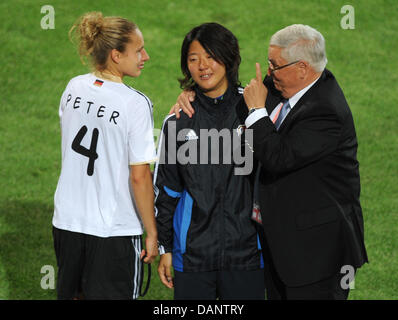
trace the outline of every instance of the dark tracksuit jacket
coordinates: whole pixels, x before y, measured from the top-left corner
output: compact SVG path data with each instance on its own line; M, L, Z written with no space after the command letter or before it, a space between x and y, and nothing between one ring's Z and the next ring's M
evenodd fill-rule
M155 205L159 244L165 252L172 252L174 269L181 272L196 272L230 270L255 270L263 267L260 244L256 224L251 218L253 200L251 179L253 175L236 175L234 169L239 166L232 156L233 149L238 147L243 157L242 145L232 145L229 151L223 151L223 142L227 139L233 140L233 135L243 126L236 113L236 106L243 97L240 89L230 87L222 98L216 99L209 98L196 88L196 99L192 104L196 112L191 119L183 112L178 120L173 114L164 121L161 135L159 139L159 159L154 171ZM201 128L220 133L217 140L218 146L206 136L202 135ZM219 164L214 164L215 160L219 160Z

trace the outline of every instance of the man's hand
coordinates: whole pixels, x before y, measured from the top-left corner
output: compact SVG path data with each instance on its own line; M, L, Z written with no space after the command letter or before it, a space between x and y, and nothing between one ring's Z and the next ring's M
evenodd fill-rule
M175 113L177 119L181 118L180 117L180 108L185 113L191 118L194 113L194 110L191 104L191 102L193 102L195 98L195 92L192 90L185 90L178 96L176 104L172 106L170 110L169 115Z
M171 289L172 287L173 289L173 281L171 273L172 259L172 254L170 253L166 253L160 256L160 260L158 268L158 273L160 277L161 282L167 287Z
M140 259L145 263L152 263L158 254L158 252L157 237L155 236L147 235L145 241L145 247L146 248L141 251Z
M256 78L251 80L249 84L245 87L244 92L244 98L248 109L255 108L261 108L265 107L266 98L268 93L268 90L263 83L261 68L259 63L256 63Z

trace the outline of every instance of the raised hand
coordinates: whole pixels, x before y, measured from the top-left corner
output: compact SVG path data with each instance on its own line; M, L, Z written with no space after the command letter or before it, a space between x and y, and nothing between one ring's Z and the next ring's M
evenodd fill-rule
M255 108L264 108L267 95L268 91L263 82L261 67L259 63L256 63L256 77L250 81L250 83L245 87L244 92L244 98L248 109Z

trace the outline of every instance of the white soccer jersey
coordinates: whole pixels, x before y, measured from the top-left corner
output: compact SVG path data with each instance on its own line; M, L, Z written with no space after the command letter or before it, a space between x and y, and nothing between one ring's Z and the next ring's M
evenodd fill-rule
M54 198L55 206L53 224L56 228L102 237L139 235L143 233L143 227L135 206L129 178L129 165L149 163L157 161L153 135L152 103L145 95L124 84L100 79L91 73L73 78L67 86L62 96L59 109L62 137L62 169Z

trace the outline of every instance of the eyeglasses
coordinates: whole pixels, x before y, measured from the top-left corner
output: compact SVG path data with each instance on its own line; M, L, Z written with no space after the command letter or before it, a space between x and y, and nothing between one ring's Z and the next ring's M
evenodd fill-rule
M295 61L281 66L274 67L271 61L269 59L268 61L268 67L271 72L272 73L276 71L289 66L295 64L299 62L300 60Z

